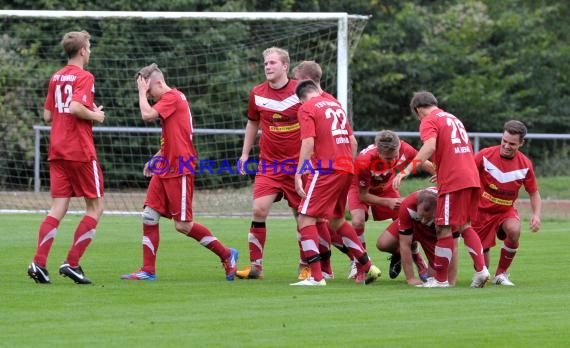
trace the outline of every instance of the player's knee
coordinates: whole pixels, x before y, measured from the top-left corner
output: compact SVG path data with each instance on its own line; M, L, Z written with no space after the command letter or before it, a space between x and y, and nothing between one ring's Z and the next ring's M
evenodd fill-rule
M150 225L156 225L159 223L160 215L157 211L150 207L146 206L145 207L142 214L143 224Z
M256 219L262 219L266 218L269 212L269 208L267 208L263 206L254 205L252 211L253 217Z

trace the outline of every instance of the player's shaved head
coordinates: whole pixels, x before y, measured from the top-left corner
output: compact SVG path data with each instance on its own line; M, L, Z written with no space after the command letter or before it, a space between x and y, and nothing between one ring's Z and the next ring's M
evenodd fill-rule
M137 79L139 75L145 79L159 80L164 81L164 76L162 72L158 67L157 63L153 63L139 70L135 77Z

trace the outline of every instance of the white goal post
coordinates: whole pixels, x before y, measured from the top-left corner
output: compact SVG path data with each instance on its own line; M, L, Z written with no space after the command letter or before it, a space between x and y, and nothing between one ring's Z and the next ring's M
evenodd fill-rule
M141 167L158 148L157 124L147 126L140 120L133 74L142 67L155 61L164 71L169 84L180 89L189 96L197 136L195 142L199 156L215 160L237 158L242 144L248 93L251 88L264 80L262 50L275 45L287 49L291 56L291 68L303 60L316 60L323 68L322 87L336 95L351 116L350 61L369 17L344 13L167 12L56 11L0 10L0 66L0 106L0 211L46 211L49 207L49 179L47 161L48 125L43 124L41 117L49 76L66 62L59 42L64 32L75 30L87 30L91 33L92 55L87 69L94 74L96 82L96 102L104 106L107 116L104 125L93 127L99 159L104 169L106 213L139 213L147 182L141 175ZM224 215L248 215L251 208L251 177L235 175L202 175L196 178L195 210L197 214ZM83 202L73 200L70 210L83 210Z

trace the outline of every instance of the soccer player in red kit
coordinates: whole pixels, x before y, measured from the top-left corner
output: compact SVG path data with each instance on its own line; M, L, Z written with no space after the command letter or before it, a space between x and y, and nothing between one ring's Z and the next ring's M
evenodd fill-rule
M94 104L94 76L84 69L90 59L90 35L85 31L69 32L64 35L61 44L68 57L67 65L53 75L49 82L48 91L44 106L44 120L51 124L49 152L48 157L50 165L50 188L52 199L50 211L40 226L37 249L33 261L28 268L28 275L37 283L51 283L47 267L47 259L61 219L66 215L71 197L84 197L86 204L86 211L75 232L73 243L59 271L62 276L68 277L78 284L91 284L78 262L95 235L96 227L103 210L103 175L98 161L93 139L92 128L94 122L102 123L106 117L101 107Z
M400 234L397 238L401 256L402 267L408 284L413 285L423 285L422 279L415 278L413 270L412 261L415 262L414 253L419 251L416 246L419 243L424 251L429 263L429 270L427 270L430 276L434 275L435 250L437 241L436 228L434 221L437 201L437 189L432 187L421 190L415 191L403 200L399 212L398 219L388 226L386 232L393 235ZM457 251L456 247L449 267L448 278L449 286L454 286L456 279L458 262ZM453 233L454 243L456 243L460 233ZM423 278L421 273L418 269L421 278Z
M395 132L388 130L382 130L377 133L374 143L370 145L360 152L355 162L356 174L348 194L348 205L352 220L352 224L358 235L362 244L366 247L365 236L365 223L368 219L368 213L370 209L375 222L390 219L395 220L398 216L399 207L402 200L399 191L392 186L392 180L398 168L404 168L416 155L418 151L405 141L401 140ZM389 276L393 279L397 277L400 271L400 257L397 246L397 240L393 240L389 234L382 234L376 243L379 250L391 253L389 272ZM435 172L430 162L426 161L418 166L427 172L433 175ZM356 274L353 261L349 278L353 278ZM396 250L390 247L396 241ZM422 264L426 263L422 260L418 260ZM416 255L421 259L421 254Z
M167 85L162 72L155 63L141 69L136 76L139 95L139 105L142 117L145 122L160 120L162 131L160 142L161 146L160 151L144 166L144 174L151 177L142 214L143 222L143 265L141 269L133 273L120 276L125 280L156 280L156 258L159 245L159 220L161 216L174 220L175 230L197 241L219 257L225 270L226 280L233 281L236 271L238 254L237 250L224 246L211 232L207 227L193 221L192 206L195 166L197 154L193 142L192 116L186 96L180 91ZM151 106L147 98L154 99L157 103Z
M334 276L330 260L331 252L330 248L332 243L331 236L328 226L328 221L325 219L318 219L316 224L319 231L320 240L319 243L319 248L321 256L321 266L325 279L332 279ZM323 90L320 84L322 75L322 70L320 66L316 61L306 60L299 63L293 70L295 79L299 81L304 80L312 80L318 87L320 95L328 99L337 100L334 96ZM299 263L298 276L299 281L309 278L311 275L309 266L303 260L301 254L301 259ZM334 243L344 251L345 249L341 240L336 240ZM300 241L300 232L298 232L298 237Z
M285 197L295 216L301 198L296 194L293 174L297 165L300 146L300 126L296 115L300 105L295 92L297 81L288 78L290 60L288 52L282 48L270 47L263 52L266 81L254 87L250 93L247 117L248 117L242 151L238 164L239 171L243 174L250 172L246 166L259 129L261 128L259 163L254 182L253 195L252 221L248 236L250 266L237 272L238 277L244 279L263 279L263 254L266 238L266 220L273 203Z
M473 151L464 125L457 117L439 108L436 97L430 92L423 91L414 93L410 106L420 121L420 136L423 143L415 159L419 161L410 164L401 172L396 175L393 182L394 187L399 187L401 181L411 173L415 164L431 158L436 168L437 176L438 197L436 214L437 240L434 265L436 269L435 277L429 278L424 287L448 287L448 272L449 264L456 248L452 236L452 226L457 227L463 238L475 265L475 273L470 287L484 287L490 276L484 261L483 251L479 237L471 226L474 210L479 198L480 182L474 159Z
M472 226L480 237L484 251L486 266L490 264L489 249L496 245L496 237L503 241L497 268L492 283L499 285L515 286L510 279L507 272L516 254L519 244L521 227L519 215L514 203L518 197L519 191L522 185L529 194L532 212L529 223L531 232L537 232L540 228L541 200L532 163L519 149L524 143L524 138L527 133L527 128L521 121L511 120L504 124L504 130L500 145L483 149L475 155L475 160L480 176L482 191L479 201L477 218Z
M320 286L327 285L321 270L319 243L319 233L316 226L317 218L327 218L333 233L339 233L349 246L351 256L357 259L363 276L363 283L368 284L376 280L380 275L380 270L372 264L368 256L351 225L345 221L344 216L348 190L352 179L352 160L356 152L357 144L345 112L337 101L322 96L318 87L313 80L303 80L297 85L296 94L303 103L299 111L299 118L301 125L301 146L298 165L295 174L295 184L297 192L302 198L298 210L299 215L298 220L303 257L311 269L311 277L290 285L305 286ZM303 184L302 174L309 172L306 183Z

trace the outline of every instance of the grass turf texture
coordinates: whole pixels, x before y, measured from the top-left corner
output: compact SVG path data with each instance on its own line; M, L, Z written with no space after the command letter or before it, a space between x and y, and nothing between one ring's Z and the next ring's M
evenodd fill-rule
M80 216L67 216L61 225L48 262L52 285L38 285L26 276L26 268L34 253L38 227L43 215L2 215L0 282L1 307L0 316L0 346L108 347L217 346L248 347L349 346L423 347L480 346L505 347L566 346L568 341L570 286L568 270L570 235L566 221L544 221L542 230L536 235L529 232L525 221L519 252L510 271L515 288L490 285L483 289L469 289L472 269L465 247L460 243L460 267L457 287L450 289L417 289L406 285L403 275L392 281L387 277L388 255L374 249L375 240L387 224L381 221L367 224L367 239L371 256L383 272L381 280L369 286L360 286L346 279L348 262L345 256L333 249L333 264L336 277L323 288L301 288L288 286L296 279L298 254L294 225L290 219L270 219L265 260L265 279L225 281L223 269L217 257L194 241L175 232L171 221L162 220L160 252L158 258L158 280L154 282L120 281L119 275L137 270L141 263L140 220L134 217L103 216L96 237L82 260L82 265L93 286L80 286L57 275L57 268L65 256ZM249 219L205 219L197 219L208 226L226 245L239 248L240 253L239 269L248 264L247 235ZM493 249L491 273L495 270L498 252L498 247Z

